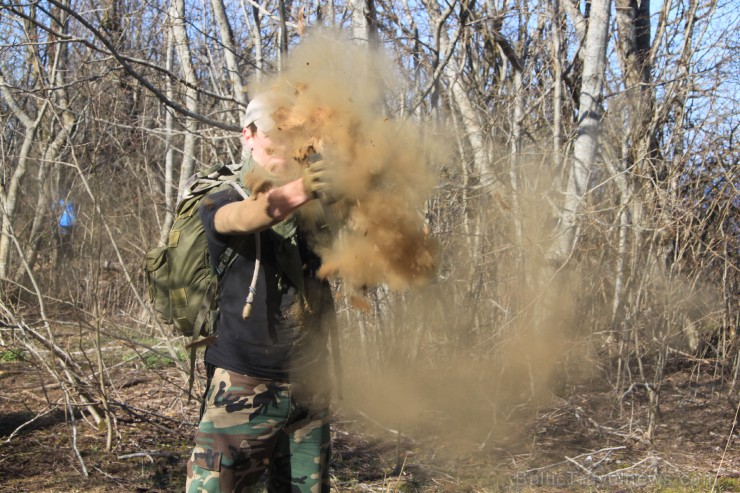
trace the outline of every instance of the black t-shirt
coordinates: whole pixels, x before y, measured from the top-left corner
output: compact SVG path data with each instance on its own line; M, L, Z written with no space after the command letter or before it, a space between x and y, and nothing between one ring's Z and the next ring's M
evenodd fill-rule
M216 268L223 251L229 246L237 251L238 255L219 281L219 314L216 322L217 340L206 349L205 361L215 366L251 376L287 381L316 372L324 373L327 359L327 324L335 322L326 317L335 317L331 292L327 282L317 280L315 275L319 262L318 257L308 250L305 239L299 230L293 241L299 248L304 277L305 297L281 269L277 251L284 251L283 242L288 241L269 228L260 233L261 253L259 274L250 317L246 321L241 317L254 272L256 245L256 234L236 235L223 235L216 232L214 226L214 214L221 206L243 199L236 191L230 188L210 195L201 203L200 216L205 228L212 267Z

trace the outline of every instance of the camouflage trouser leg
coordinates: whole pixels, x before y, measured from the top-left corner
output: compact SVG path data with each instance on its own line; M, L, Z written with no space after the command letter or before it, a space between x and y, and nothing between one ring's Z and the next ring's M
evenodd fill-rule
M188 464L187 493L241 492L250 492L265 470L269 468L269 490L276 492L328 492L329 430L328 396L305 393L298 385L251 377L217 368L206 395L206 408L196 436L196 444Z

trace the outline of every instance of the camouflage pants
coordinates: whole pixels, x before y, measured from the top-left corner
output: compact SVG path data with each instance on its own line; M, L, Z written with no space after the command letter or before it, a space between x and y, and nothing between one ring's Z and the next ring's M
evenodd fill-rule
M196 445L188 462L187 493L252 492L261 475L268 470L268 489L272 492L322 493L329 491L328 463L330 451L328 393L313 391L305 385L255 378L216 368L206 396L206 406L196 436Z

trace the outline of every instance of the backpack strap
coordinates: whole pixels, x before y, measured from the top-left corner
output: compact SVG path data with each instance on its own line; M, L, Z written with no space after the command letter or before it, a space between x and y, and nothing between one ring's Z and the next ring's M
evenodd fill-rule
M198 341L203 327L208 321L208 317L213 310L219 283L226 271L236 259L237 255L237 249L227 246L219 257L219 262L215 269L215 276L211 279L195 320L193 326L192 342L187 346L190 350L190 373L188 383L188 395L192 397L192 389L194 381L196 352L198 347L209 344L213 339L212 334L202 340ZM240 184L233 180L228 180L223 182L235 189L242 197L245 200L249 198L248 194ZM258 277L259 261L259 234L257 234L257 259L255 266L254 278ZM193 186L189 179L189 185L185 187L189 192ZM213 175L218 174L215 171Z
M257 232L255 235L255 265L248 293L247 295L242 313L242 317L245 321L251 315L252 305L256 291L256 287L258 282L259 271L261 260L261 238L260 240L261 233Z
M195 320L192 341L188 346L190 350L190 373L188 383L188 395L191 396L194 380L196 352L198 347L209 344L214 339L212 334L198 342L202 327L208 322L208 317L214 309L213 305L215 300L219 282L227 269L234 261L237 255L237 251L233 248L227 247L221 255L219 259L219 263L215 271L216 275L212 278L210 282Z
M243 319L247 319L251 313L252 305L256 291L256 286L258 282L259 272L261 261L261 234L258 232L254 234L255 240L255 264L253 273L242 314ZM231 263L236 256L234 250L227 254L231 249L227 248L221 256L219 264L219 268L216 272L218 278L220 278L225 270ZM233 181L226 182L231 186L246 200L249 196L241 185Z
M192 396L192 390L194 382L196 354L198 347L209 344L213 339L212 334L205 338L199 341L201 329L207 322L210 313L217 289L219 280L219 276L214 276L209 284L194 323L193 329L192 340L186 347L190 349L190 369L188 381L188 391L189 401Z
M236 258L237 254L237 249L230 246L227 246L219 257L219 261L214 271L215 275L208 287L206 295L195 319L193 333L193 343L190 345L194 345L203 327L207 320L207 316L213 308L213 304L218 286L220 280ZM246 200L249 196L242 186L237 183L233 180L227 180L224 183L232 187Z

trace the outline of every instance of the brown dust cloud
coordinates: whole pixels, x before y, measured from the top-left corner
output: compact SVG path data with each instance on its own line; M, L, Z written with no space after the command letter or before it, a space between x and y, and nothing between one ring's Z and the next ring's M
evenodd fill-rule
M396 88L391 61L380 52L367 49L321 30L294 49L287 62L287 68L274 76L252 84L252 94L267 95L277 109L272 115L278 131L290 141L298 169L311 152L318 152L326 164L338 201L333 203L315 201L299 210L300 219L314 230L315 247L323 260L322 276L332 279L340 279L353 295L365 288L383 284L397 290L423 286L433 277L435 265L435 250L424 228L423 207L434 183L429 164L443 157L441 147L424 142L422 126L411 121L387 117L386 96Z
M450 292L460 290L435 277L439 263L437 242L425 230L423 210L442 166L451 154L440 142L455 140L450 129L439 133L423 122L392 116L400 112L392 106L401 90L390 58L381 51L368 49L329 31L316 31L306 38L290 53L285 70L275 75L250 82L250 96L267 94L277 109L272 115L280 132L289 138L296 161L294 177L299 176L309 153L318 152L327 163L340 200L330 205L313 201L299 210L300 220L314 232L315 247L323 261L322 275L338 282L355 306L362 309L363 289L379 286L382 292L400 292L402 306L389 311L383 325L397 327L391 332L370 334L360 327L348 327L343 335L344 399L339 405L345 409L361 412L375 424L367 427L384 435L390 429L399 429L408 437L430 437L432 422L435 435L463 438L462 443L476 447L493 440L494 431L506 428L505 421L519 396L530 393L532 382L545 381L553 371L560 349L557 336L530 333L531 324L522 320L508 327L504 342L483 358L471 358L462 342L470 331L475 308L486 301L452 300ZM472 269L467 258L448 260L453 269ZM436 345L459 348L452 355L435 350ZM463 245L450 251L466 252ZM456 449L448 445L445 450L450 454ZM423 353L434 357L412 357Z

